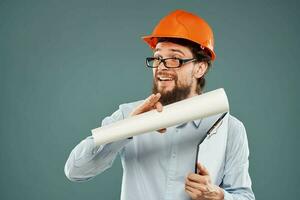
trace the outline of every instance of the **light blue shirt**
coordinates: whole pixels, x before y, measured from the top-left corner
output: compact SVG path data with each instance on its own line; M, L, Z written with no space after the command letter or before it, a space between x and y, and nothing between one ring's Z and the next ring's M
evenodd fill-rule
M73 181L83 181L88 180L94 177L110 167L118 154L120 155L123 168L123 172L121 196L121 200L185 200L190 199L188 195L185 191L185 178L189 173L194 171L197 146L198 142L202 140L206 137L206 131L202 122L204 120L196 120L194 121L167 128L167 132L161 134L155 131L133 137L132 139L127 139L103 145L97 147L94 143L92 136L87 137L76 146L71 153L65 165L65 173L68 178ZM248 143L245 129L242 122L229 114L228 123L228 133L226 149L224 161L224 169L219 174L221 182L219 186L224 189L225 200L251 200L255 199L254 195L251 188L251 180L248 171L249 163L248 158L249 154ZM143 101L120 105L118 110L102 121L102 126L109 124L127 117L136 106ZM137 126L143 126L143 124L137 124Z

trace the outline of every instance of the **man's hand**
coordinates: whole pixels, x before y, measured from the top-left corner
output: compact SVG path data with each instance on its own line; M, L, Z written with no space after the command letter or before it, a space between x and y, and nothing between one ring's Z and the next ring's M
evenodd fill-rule
M151 110L155 109L159 112L162 112L163 108L162 104L159 101L160 96L161 98L161 94L159 93L155 94L153 94L148 97L145 101L134 110L130 115L131 116L137 115ZM162 128L164 129L156 130L161 133L162 133L166 132L166 128Z
M191 173L187 176L185 186L185 190L193 200L223 200L224 198L224 194L223 190L219 187L211 183L211 181L210 176L208 171L204 166L197 162L198 174Z

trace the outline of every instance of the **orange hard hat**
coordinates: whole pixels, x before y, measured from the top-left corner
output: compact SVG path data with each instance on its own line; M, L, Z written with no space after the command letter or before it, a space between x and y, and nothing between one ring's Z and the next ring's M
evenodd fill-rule
M186 39L194 42L200 45L201 48L207 51L210 55L212 60L214 60L216 56L214 50L214 39L212 30L208 24L208 23L198 16L183 10L175 10L168 15L161 19L154 29L151 35L145 36L141 38L153 49L157 43L157 38L163 37L180 38Z

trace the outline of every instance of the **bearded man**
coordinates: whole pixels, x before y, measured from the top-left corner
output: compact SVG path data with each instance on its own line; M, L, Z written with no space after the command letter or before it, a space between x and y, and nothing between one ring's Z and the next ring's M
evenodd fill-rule
M206 133L208 127L216 116L200 119L155 131L99 146L96 146L92 136L87 137L73 149L65 165L65 174L71 181L83 181L91 179L110 167L118 154L120 155L123 168L121 200L185 200L189 199L198 200L218 199L251 200L255 199L251 186L251 181L248 171L249 163L248 158L249 152L246 132L242 122L228 113L223 120L222 131L208 139ZM145 41L153 50L153 56L146 58L146 66L152 69L153 75L153 94L144 100L120 105L118 110L102 121L102 126L106 125L131 116L136 115L155 109L160 113L164 106L176 102L201 94L205 85L205 76L216 56L213 47L214 43L212 29L203 19L196 15L182 10L177 10L172 12L160 21L151 35L143 37ZM208 168L202 163L195 163L195 157L198 153L206 158ZM197 165L197 170L193 173L195 164ZM199 141L205 141L199 146ZM143 126L143 124L136 124L136 126Z

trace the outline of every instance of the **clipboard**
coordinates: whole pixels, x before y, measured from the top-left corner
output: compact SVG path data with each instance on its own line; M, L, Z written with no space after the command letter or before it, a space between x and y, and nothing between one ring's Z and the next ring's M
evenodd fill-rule
M198 156L198 155L201 143L206 139L209 139L212 135L217 133L217 129L222 123L223 118L226 116L227 112L225 112L225 113L221 115L209 129L206 133L206 138L205 136L202 140L201 139L197 145L197 148L195 162L195 166L194 173L198 174L197 170Z

